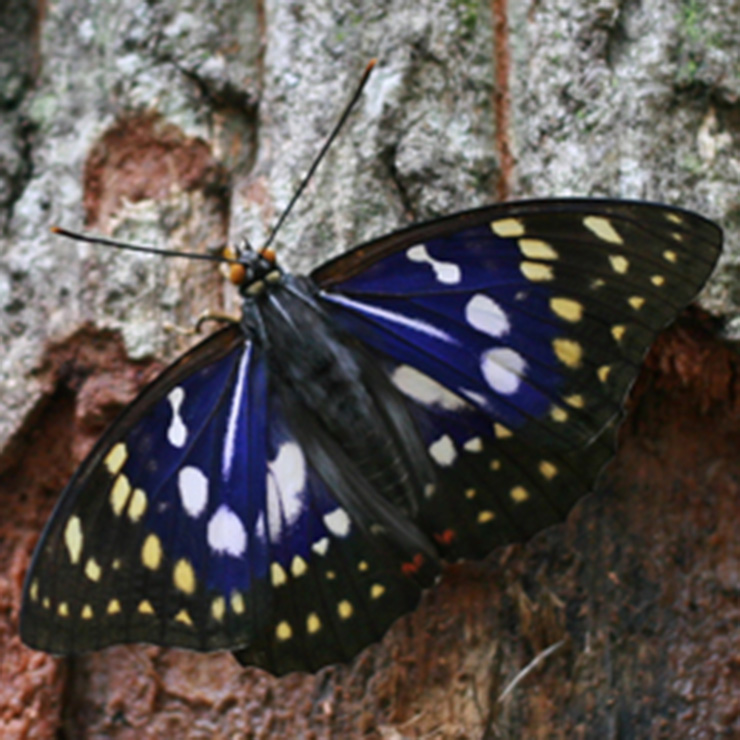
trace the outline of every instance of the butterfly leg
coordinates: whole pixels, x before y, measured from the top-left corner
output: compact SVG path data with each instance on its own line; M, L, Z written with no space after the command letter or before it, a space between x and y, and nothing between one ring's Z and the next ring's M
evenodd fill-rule
M204 324L211 321L227 324L238 324L241 318L222 312L217 312L206 310L196 319L194 326L188 327L182 327L168 322L163 324L165 331L175 333L181 336L194 336L202 333L202 329Z

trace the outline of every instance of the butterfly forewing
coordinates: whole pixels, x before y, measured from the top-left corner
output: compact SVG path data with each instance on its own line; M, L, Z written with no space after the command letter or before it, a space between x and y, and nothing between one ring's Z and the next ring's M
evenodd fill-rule
M321 297L331 317L385 358L389 377L408 398L439 476L435 490L426 497L420 520L448 558L479 556L501 543L526 537L565 516L577 499L592 487L595 477L611 453L614 432L625 395L656 332L693 298L710 274L722 246L719 228L695 214L652 204L605 201L542 201L499 205L412 228L361 247L316 270L312 276L322 290Z

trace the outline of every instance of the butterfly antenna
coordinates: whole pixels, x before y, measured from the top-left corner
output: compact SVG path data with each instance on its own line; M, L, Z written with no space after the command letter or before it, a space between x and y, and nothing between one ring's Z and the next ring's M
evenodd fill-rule
M317 156L272 230L261 251L266 250L273 241L277 233L310 180L358 101L373 69L377 63L377 59L372 59L367 65L353 95ZM90 235L53 226L51 232L78 241L143 253L172 257L182 257L231 264L239 264L238 260L218 255L176 251L134 244L108 238Z
M113 247L125 250L171 257L180 257L232 264L239 264L237 260L218 255L198 253L169 250L146 246L133 244L108 238L90 235L65 229L55 226L51 228L52 233L79 241L100 245Z
M377 59L371 59L365 69L358 85L353 95L333 129L286 207L283 211L264 245L263 250L270 246L280 228L310 180L331 145L339 133L360 97L372 71L377 63Z

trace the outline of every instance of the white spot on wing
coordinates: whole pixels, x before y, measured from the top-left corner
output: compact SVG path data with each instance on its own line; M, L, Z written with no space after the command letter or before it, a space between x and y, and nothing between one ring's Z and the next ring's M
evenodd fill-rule
M186 466L181 469L178 474L178 489L182 505L188 515L195 518L199 516L205 509L207 503L208 491L208 481L202 471L192 466Z
M466 451L473 453L477 453L483 451L483 440L479 437L474 437L465 442L463 446Z
M448 435L444 435L429 446L429 452L434 461L439 465L444 467L448 467L453 464L457 456L457 452L452 439Z
M509 332L511 328L508 317L502 308L491 298L482 294L476 294L468 302L465 308L465 317L468 323L474 328L493 337L498 338L503 336Z
M337 537L346 537L349 533L351 526L351 521L345 510L338 508L333 511L323 516L323 520L328 530Z
M509 348L494 348L483 353L481 357L481 371L486 381L491 388L498 393L509 395L516 393L519 388L526 367L526 363L520 354Z
M408 365L400 365L393 372L391 379L395 386L408 397L426 406L437 406L446 410L457 410L467 405L463 399L453 393L433 379Z
M385 309L367 304L341 295L324 292L320 295L326 300L369 316L373 316L411 329L418 332L453 345L460 345L452 336L436 327L422 320L410 317Z
M440 282L446 284L458 284L461 279L461 272L459 267L453 263L438 260L429 255L425 245L420 244L412 247L407 250L406 255L409 260L413 262L429 264L434 271L436 279Z
M207 526L207 539L210 547L216 554L225 554L235 557L240 557L245 553L247 545L247 537L245 529L240 518L227 505L221 505L212 516Z
M275 541L279 541L283 526L290 527L299 517L305 506L305 502L302 495L306 484L306 462L299 445L294 442L287 442L281 445L274 460L268 463L267 484L267 521L270 538Z
M255 523L254 530L254 536L260 540L264 542L266 538L265 519L264 513L265 512L261 511Z
M317 554L322 556L325 555L328 550L329 544L329 540L327 537L323 537L318 540L312 544L311 549Z
M180 409L185 397L185 391L180 387L176 387L169 393L167 397L172 409L172 419L169 427L167 431L167 438L171 445L180 448L184 446L187 436L187 429L180 415Z
M464 388L460 388L460 393L471 402L480 408L485 409L489 408L490 405L487 398L482 394L470 389Z
M236 435L238 430L238 425L242 408L246 373L249 366L252 351L251 342L247 342L239 364L236 386L232 398L224 441L222 464L222 474L224 481L229 481L234 457Z

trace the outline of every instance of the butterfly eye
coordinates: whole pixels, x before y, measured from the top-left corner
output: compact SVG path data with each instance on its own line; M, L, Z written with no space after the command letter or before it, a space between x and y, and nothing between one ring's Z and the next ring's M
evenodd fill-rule
M229 273L228 278L232 284L239 286L243 284L247 279L248 274L245 266L241 264L235 264L233 263L228 266Z

